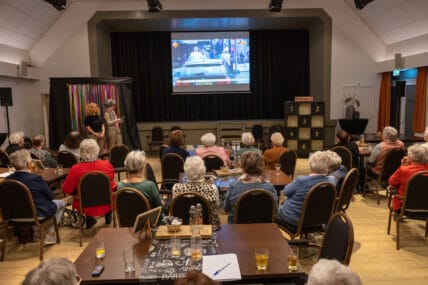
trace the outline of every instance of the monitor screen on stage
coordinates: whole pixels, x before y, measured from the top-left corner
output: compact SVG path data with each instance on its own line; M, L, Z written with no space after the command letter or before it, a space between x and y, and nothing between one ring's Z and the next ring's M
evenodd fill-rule
M172 83L173 94L212 93L226 93L241 92L246 93L250 92L250 56L249 31L226 32L198 32L176 33L171 33Z

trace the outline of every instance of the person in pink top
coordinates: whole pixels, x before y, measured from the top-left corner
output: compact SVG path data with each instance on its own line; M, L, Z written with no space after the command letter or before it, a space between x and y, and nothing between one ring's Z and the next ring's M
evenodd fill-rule
M231 166L231 162L229 156L224 147L216 146L214 145L216 141L216 137L214 134L210 133L206 133L201 137L201 141L203 145L196 148L195 153L195 155L199 156L202 158L208 155L215 155L220 157L224 162L224 164L230 167Z
M402 160L402 166L400 166L388 180L389 185L397 188L397 194L403 196L407 182L412 175L420 171L424 171L428 170L428 149L420 145L415 144L408 148L408 154L406 158ZM399 197L393 196L392 206L393 210L398 211L401 207L402 201Z

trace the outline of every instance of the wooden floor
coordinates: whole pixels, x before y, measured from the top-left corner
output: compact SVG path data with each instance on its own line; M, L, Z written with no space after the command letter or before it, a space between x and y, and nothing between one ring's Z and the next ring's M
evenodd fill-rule
M359 274L364 284L390 285L397 284L422 284L428 284L428 239L424 238L424 222L410 221L403 223L401 233L401 248L398 252L395 248L395 223L391 235L386 234L388 212L385 199L381 200L381 206L377 205L375 199L356 195L355 200L348 210L348 214L351 218L354 226L355 236L354 252L351 258L350 267ZM8 285L21 284L26 273L38 264L38 243L31 243L24 246L13 241L8 243L5 261L0 263L0 284L6 284L6 279ZM79 247L77 229L66 227L60 228L61 244L45 247L45 259L62 256L74 261L100 227L104 227L104 220L100 219L93 229L85 231L83 247ZM308 174L307 159L299 159L296 174ZM153 167L159 180L159 160L154 158L149 160ZM302 262L305 269L309 272L314 260L310 259ZM223 222L227 221L224 212L221 216Z

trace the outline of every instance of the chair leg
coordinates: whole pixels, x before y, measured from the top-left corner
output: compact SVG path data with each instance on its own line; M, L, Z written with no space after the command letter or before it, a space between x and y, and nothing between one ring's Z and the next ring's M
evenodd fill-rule
M380 181L376 181L376 186L375 191L377 198L377 204L380 205L380 200L379 187Z
M56 216L53 216L54 228L56 235L56 240L58 245L60 243L60 239L59 232L58 223L55 217Z
M40 223L39 230L39 252L39 260L42 261L43 259L43 254L45 235L46 235L45 230L45 223L41 224Z
M399 239L400 239L399 235L400 223L400 216L398 215L396 215L396 249L399 250L400 248L400 243Z
M80 213L79 218L80 219L79 226L79 246L82 247L82 239L83 223L83 213Z
M4 222L3 225L4 229L3 232L3 236L2 253L0 259L0 261L4 261L6 248L7 238L8 231L7 222Z
M387 233L388 235L390 234L390 230L392 215L394 215L394 214L390 209L389 214L388 225L387 229Z
M426 220L425 236L426 238L428 235L428 217Z

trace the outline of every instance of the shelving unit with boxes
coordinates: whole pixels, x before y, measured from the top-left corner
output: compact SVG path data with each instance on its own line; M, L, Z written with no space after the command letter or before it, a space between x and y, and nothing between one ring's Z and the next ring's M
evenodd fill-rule
M324 146L324 128L325 124L324 120L325 114L325 106L324 102L295 102L287 101L284 106L285 128L285 143L287 148L294 150L296 150L299 157L308 157L310 152L313 152L319 150L323 150Z

